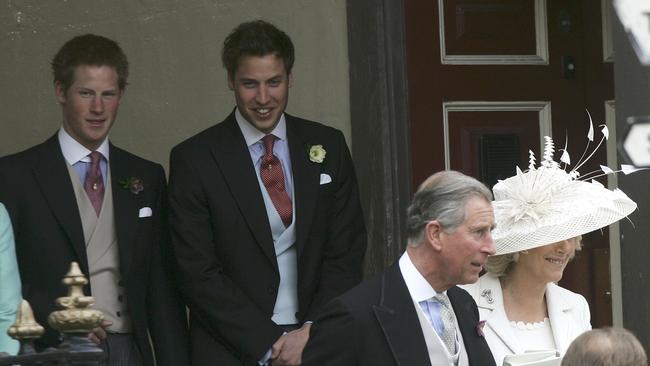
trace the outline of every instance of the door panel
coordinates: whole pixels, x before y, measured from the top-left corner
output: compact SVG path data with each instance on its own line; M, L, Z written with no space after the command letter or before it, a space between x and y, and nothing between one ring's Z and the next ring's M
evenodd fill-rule
M443 37L447 55L536 55L535 14L534 0L491 1L471 1L453 0L441 3L443 10L444 32Z
M449 137L449 153L450 161L449 168L483 179L481 172L481 137L487 135L515 136L518 146L533 146L539 144L539 113L532 111L457 111L448 113ZM509 160L517 162L521 168L525 169L524 163L528 161L527 150L519 149L514 158ZM513 163L499 178L503 179L512 175ZM487 182L492 186L497 181Z

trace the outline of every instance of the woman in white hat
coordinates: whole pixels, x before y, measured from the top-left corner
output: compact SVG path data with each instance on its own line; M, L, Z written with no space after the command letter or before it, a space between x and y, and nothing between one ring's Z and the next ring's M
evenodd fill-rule
M515 176L499 182L493 187L496 227L492 234L496 245L496 255L489 258L486 267L487 273L481 277L477 283L463 287L474 297L478 306L484 334L497 364L502 366L505 356L537 350L554 350L563 355L571 342L582 333L591 329L589 307L584 297L560 287L556 284L562 277L564 269L581 245L581 235L609 225L625 217L636 209L636 204L620 190L610 191L597 182L586 182L577 179L579 175L575 170L567 172L553 159L553 141L547 138L547 147L540 167L535 168L532 154L529 169L525 174L518 168Z
M15 321L16 312L21 300L21 289L18 270L16 261L13 232L9 216L4 206L0 202L0 352L5 352L11 354L17 354L19 347L19 343L11 338L7 335L7 330Z

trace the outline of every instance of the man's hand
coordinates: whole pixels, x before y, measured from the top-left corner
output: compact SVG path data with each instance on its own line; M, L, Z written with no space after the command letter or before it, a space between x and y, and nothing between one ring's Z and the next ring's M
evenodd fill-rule
M296 366L301 364L302 352L309 338L311 323L306 323L301 328L288 333L280 337L272 347L272 353L271 358L273 366Z
M107 320L103 320L101 325L100 326L93 329L88 335L88 339L90 340L97 345L100 345L101 342L106 339L106 333L105 329L111 326L112 322Z

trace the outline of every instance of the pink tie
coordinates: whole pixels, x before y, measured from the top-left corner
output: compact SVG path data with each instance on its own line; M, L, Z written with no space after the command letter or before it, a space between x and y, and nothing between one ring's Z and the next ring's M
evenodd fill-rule
M286 191L283 170L281 161L273 154L273 147L276 137L270 133L262 139L266 150L262 158L260 169L261 177L263 183L278 213L286 227L290 226L292 219L292 203Z
M97 216L99 216L103 202L104 192L104 186L103 179L100 167L100 162L102 157L101 153L94 151L89 156L91 160L90 166L87 171L84 184L84 188L96 212Z

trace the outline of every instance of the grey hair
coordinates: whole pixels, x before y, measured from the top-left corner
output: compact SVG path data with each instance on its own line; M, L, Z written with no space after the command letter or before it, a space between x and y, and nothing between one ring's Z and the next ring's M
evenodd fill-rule
M485 264L486 271L498 277L502 277L508 274L513 267L513 263L516 263L519 259L520 254L524 254L528 252L525 250L519 252L490 256ZM576 240L576 251L581 250L582 246L582 236L577 236L568 240Z
M584 333L575 339L568 348L561 365L564 366L648 366L647 357L643 347L634 334L624 328L620 328L604 327L606 328L595 329Z
M449 170L436 173L425 180L418 189L407 211L407 231L408 245L417 247L422 240L426 224L430 221L437 220L445 232L452 233L465 221L465 205L471 197L479 197L484 199L488 202L492 202L492 193L484 184L473 178L456 171Z

